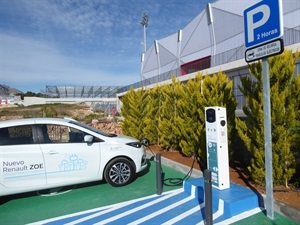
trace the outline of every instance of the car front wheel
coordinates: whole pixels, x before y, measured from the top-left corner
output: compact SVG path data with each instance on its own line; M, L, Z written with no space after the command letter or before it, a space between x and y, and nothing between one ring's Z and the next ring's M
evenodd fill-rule
M115 187L123 186L130 183L133 180L135 172L134 173L134 168L132 164L128 159L124 158L116 158L109 162L104 172L104 175L106 182Z

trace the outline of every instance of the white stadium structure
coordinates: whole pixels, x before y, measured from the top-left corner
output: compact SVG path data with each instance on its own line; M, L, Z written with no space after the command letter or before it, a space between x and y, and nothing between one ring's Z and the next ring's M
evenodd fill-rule
M213 3L207 4L206 8L185 27L171 35L159 40L154 40L152 46L148 48L141 58L141 82L129 85L118 90L118 96L122 96L130 87L137 88L144 86L151 87L161 83L167 83L171 81L172 76L176 76L178 80L183 82L194 77L200 71L203 75L214 74L221 71L227 74L234 82L234 93L239 103L238 110L245 104L244 99L238 88L241 76L249 75L248 66L245 60L244 18L243 14L244 10L259 2L258 0L220 0ZM283 22L283 26L284 34L282 38L286 49L300 50L300 0L282 0ZM295 74L300 74L300 61L298 61Z

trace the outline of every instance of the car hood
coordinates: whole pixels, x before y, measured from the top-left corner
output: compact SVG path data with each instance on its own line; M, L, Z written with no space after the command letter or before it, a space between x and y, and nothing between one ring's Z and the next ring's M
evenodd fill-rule
M124 143L137 142L141 142L137 139L129 136L123 135L117 135L117 136L112 139L114 139L119 142Z

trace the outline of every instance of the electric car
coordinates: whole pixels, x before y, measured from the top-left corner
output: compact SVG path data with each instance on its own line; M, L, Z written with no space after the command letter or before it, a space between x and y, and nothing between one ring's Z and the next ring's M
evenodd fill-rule
M92 127L80 123L75 120L66 118L29 118L24 119L5 121L1 121L0 126L0 196L40 190L88 182L101 180L105 179L110 185L117 187L127 185L134 179L135 175L147 167L146 153L144 147L148 143L147 139L140 141L134 138L126 136L106 133Z

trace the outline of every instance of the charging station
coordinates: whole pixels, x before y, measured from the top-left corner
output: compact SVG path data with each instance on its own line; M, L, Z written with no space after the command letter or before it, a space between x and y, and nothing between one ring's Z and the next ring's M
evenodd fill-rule
M230 188L229 171L228 147L227 124L227 119L226 108L216 106L212 107L205 107L206 134L207 154L207 167L211 172L212 175L211 180L213 186L220 190L224 190L225 189Z

